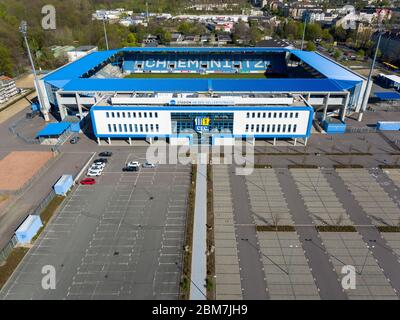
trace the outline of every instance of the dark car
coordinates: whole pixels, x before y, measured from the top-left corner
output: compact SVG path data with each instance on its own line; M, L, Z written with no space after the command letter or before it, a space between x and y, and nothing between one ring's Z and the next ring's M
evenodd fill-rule
M127 166L123 168L122 171L127 172L139 171L139 167L137 167Z
M98 159L97 159L93 162L95 163L99 162L107 164L108 163L108 159L104 158L100 158Z
M99 156L102 157L111 157L112 156L112 152L106 151L104 152L99 153Z
M75 137L71 139L70 142L72 144L76 144L80 139L80 137Z

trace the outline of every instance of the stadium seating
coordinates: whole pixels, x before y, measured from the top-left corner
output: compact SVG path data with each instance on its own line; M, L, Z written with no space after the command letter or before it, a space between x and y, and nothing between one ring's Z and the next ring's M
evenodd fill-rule
M152 72L202 72L225 73L248 72L265 72L266 70L271 74L282 74L286 72L285 53L253 54L227 53L209 53L205 54L197 53L125 53L122 65L122 69L124 73Z

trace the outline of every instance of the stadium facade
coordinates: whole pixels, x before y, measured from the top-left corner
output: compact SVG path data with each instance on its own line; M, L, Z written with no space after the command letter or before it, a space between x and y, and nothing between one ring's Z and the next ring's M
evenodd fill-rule
M344 121L347 115L360 111L366 84L366 79L328 58L317 53L283 48L127 48L93 53L53 71L41 79L40 86L45 93L45 105L41 107L47 112L51 108L59 112L61 119L69 115L79 114L81 118L87 115L91 118L93 131L98 140L144 138L150 140L159 137L167 137L171 143L178 144L207 143L222 144L238 137L295 139L300 138L307 140L311 133L313 119L323 120L332 115Z

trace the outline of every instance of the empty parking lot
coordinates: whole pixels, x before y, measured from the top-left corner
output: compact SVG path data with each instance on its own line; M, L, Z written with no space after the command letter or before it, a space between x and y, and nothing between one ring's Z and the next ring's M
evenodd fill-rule
M190 166L161 165L154 169L142 169L138 172L121 173L121 168L127 160L136 160L134 154L116 154L111 159L105 171L94 186L78 186L70 197L65 201L61 210L54 218L24 259L0 294L2 299L177 299L179 295L180 272L190 177ZM42 269L46 265L55 266L57 283L55 290L43 290L41 285Z

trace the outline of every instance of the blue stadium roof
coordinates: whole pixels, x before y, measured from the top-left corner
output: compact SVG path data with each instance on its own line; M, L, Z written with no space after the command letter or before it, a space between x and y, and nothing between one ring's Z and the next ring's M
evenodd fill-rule
M57 136L62 134L66 130L67 130L71 123L67 122L60 122L58 123L51 123L47 124L44 128L37 133L36 137L51 136Z
M394 92L375 92L375 96L382 100L400 100L400 93Z
M299 50L288 50L293 54L298 57L298 58L318 71L328 78L333 79L339 80L356 81L361 81L364 79L358 75L350 70L338 64L334 61L328 58L323 56L316 52L312 52Z
M219 91L251 91L276 92L280 91L293 92L303 92L342 91L353 87L364 79L329 59L317 53L283 48L242 48L238 47L230 48L189 48L185 47L179 48L168 47L138 48L126 48L92 53L74 62L68 64L48 74L43 79L50 84L65 91L143 91L172 92L177 91L181 92L206 91L210 90ZM325 79L211 79L169 79L104 79L82 78L86 73L104 63L114 55L120 52L138 52L136 51L151 52L227 52L248 53L255 52L259 53L266 52L290 52L325 76Z
M190 81L183 79L77 79L69 82L63 89L65 91L85 91L89 92L98 91L131 91L164 92L206 92L210 90L218 92L314 92L323 92L327 91L334 92L339 92L344 90L345 84L341 84L337 81L326 79L190 79Z

